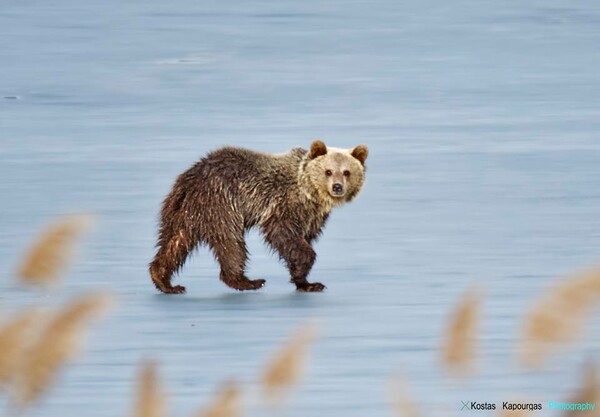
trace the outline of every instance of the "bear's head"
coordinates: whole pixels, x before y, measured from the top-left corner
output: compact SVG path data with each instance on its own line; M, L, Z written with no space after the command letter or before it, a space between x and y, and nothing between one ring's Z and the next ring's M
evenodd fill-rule
M365 177L365 161L368 155L368 148L364 145L359 145L352 149L328 148L321 140L314 140L307 155L307 161L304 167L304 175L311 185L316 190L319 197L327 205L335 206L353 200L359 193L364 183Z

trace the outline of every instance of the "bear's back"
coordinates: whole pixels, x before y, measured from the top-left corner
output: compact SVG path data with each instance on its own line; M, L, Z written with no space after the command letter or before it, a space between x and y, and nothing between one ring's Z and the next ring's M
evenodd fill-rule
M222 206L223 201L228 201L227 205L235 207L244 218L244 223L248 226L262 223L276 207L282 208L291 204L296 205L300 199L301 192L298 181L298 173L307 151L301 148L295 148L285 153L277 154L262 153L242 148L232 147L224 147L209 153L192 168L189 177L206 197L203 202L207 207L217 203ZM219 210L215 205L214 209Z
M224 147L211 152L198 163L202 176L209 178L219 178L228 184L257 182L269 184L280 180L284 184L291 182L296 183L299 167L307 151L301 148L295 148L285 153L277 154L267 154L243 148L231 147Z

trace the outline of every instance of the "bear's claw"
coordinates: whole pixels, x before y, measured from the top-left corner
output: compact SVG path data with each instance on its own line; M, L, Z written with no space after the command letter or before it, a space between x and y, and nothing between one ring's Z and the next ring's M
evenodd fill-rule
M326 286L320 283L316 282L314 283L306 283L298 285L297 286L297 291L302 292L321 292L326 289Z
M160 290L167 294L182 294L186 292L186 288L183 286L177 285L177 286L165 288Z
M263 279L257 279L255 280L251 280L252 286L250 289L255 290L259 289L265 286L266 281Z
M244 281L240 282L232 282L230 283L226 282L226 284L235 289L239 291L250 291L257 290L265 286L265 279L258 279L252 280L248 279L244 279Z

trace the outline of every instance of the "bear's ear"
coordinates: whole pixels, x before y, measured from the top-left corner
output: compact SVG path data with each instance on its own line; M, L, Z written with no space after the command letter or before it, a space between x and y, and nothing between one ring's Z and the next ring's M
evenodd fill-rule
M320 140L316 140L314 141L313 141L310 148L309 157L311 159L324 155L327 153L327 148L325 144L321 141Z
M364 145L358 145L352 150L351 155L355 158L363 165L364 165L366 158L367 160L368 152L368 148Z

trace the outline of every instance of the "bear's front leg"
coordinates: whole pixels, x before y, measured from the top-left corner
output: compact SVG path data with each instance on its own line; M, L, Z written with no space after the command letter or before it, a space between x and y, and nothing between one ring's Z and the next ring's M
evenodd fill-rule
M295 284L298 291L307 292L318 292L323 291L326 287L322 284L317 282L311 283L306 280L316 259L316 253L308 242L302 238L292 238L284 234L279 234L275 232L265 234L266 241L279 253L281 258L284 259L291 274L291 282Z

